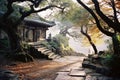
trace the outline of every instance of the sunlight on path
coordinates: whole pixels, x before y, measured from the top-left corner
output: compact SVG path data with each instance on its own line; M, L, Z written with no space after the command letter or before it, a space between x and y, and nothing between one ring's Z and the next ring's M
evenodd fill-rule
M60 62L66 63L64 62L71 63L78 61L82 61L85 57L75 56L64 56L64 57L57 59L53 60L55 61Z
M82 67L82 62L85 57L73 56L66 56L64 57L65 61L64 59L65 63L67 61L73 63L61 69L57 72L57 76L55 80L84 80L86 74L83 68ZM58 60L60 61L64 60L62 59L63 60Z

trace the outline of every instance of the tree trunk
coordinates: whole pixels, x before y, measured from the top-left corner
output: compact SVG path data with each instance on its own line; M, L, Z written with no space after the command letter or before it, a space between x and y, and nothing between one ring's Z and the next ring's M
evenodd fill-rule
M120 55L120 43L118 39L116 34L115 33L112 37L113 46L114 54L116 55Z
M89 41L93 49L95 54L99 53L98 52L97 49L95 45L92 41Z
M95 54L99 53L98 52L97 49L95 45L92 41L90 36L88 35L82 34L86 36L89 41L89 42L93 49Z
M16 52L17 50L17 52L22 51L22 49L20 40L19 36L13 31L11 29L8 33L8 36L10 40L11 50ZM12 32L12 33L11 34L11 32Z
M87 32L88 28L87 30L87 26L85 31L84 32L83 27L82 25L81 29L81 33L85 36L86 36L89 41L89 42L91 45L93 49L95 54L99 53L98 52L96 47L91 38Z
M1 26L1 30L5 31L8 36L10 44L9 44L12 52L15 52L23 50L22 49L20 42L20 38L16 32L18 31L12 28L12 27L8 25L0 24Z

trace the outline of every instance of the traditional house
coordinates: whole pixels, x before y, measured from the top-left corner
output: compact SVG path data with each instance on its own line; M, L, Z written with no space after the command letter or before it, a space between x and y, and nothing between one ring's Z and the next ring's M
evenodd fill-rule
M46 38L46 30L48 30L48 28L53 26L56 24L53 22L47 22L39 20L29 19L25 19L23 23L24 23L25 26L24 27L22 31L22 39L25 41L34 42L42 40L45 40Z

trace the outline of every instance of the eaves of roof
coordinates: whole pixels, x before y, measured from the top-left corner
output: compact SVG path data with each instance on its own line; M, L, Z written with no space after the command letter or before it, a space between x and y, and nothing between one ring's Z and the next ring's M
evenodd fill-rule
M24 23L26 26L33 27L51 27L57 24L54 23L56 22L46 22L38 20L30 19L24 19Z

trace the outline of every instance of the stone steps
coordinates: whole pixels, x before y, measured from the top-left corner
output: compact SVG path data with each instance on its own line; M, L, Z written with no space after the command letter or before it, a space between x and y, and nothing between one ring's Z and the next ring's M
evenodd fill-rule
M42 52L47 53L53 52L51 50L47 49L46 50Z
M37 50L43 52L47 50L49 50L44 47L42 48L36 48Z
M48 54L48 57L50 57L54 55L56 55L52 52Z
M75 77L69 76L67 72L63 72L65 73L59 74L58 75L55 80L84 80L84 77Z
M39 52L41 52L39 53L47 56L48 56L49 59L54 59L62 57L58 55L53 52L49 49L39 44L38 46L37 43L32 46L34 48Z
M97 58L96 59L98 58L100 61L100 58L98 57L96 58L96 56L93 56L91 61L91 57L89 57L83 60L82 65L82 67L86 68L84 69L86 74L87 74L85 80L120 80L120 78L112 77L110 75L110 69L109 69L106 67L100 64L98 64L100 63L94 60L93 62L93 59ZM101 59L103 59L102 57Z
M73 63L59 70L59 72L57 72L57 76L55 80L85 80L85 78L86 74L83 68L81 68L82 64L81 66L82 62L82 61L79 57L79 60L74 57L73 58L65 57L64 61L65 60L66 62L66 60L70 61L71 60L70 64L71 63Z
M41 46L40 45L36 45L33 47L37 48L41 48Z
M80 69L71 69L70 71L68 70L69 71L65 70L60 72L57 72L57 76L55 80L85 80L85 78L86 74L84 70ZM66 69L68 69L67 67Z
M57 76L55 80L120 80L120 78L116 78L108 77L102 74L96 72L92 69L86 68L82 68L82 65L79 65L83 63L84 62L79 62L75 63L74 61L74 64L72 64L66 67L61 69L61 71L60 69L58 73L57 71ZM90 64L88 62L85 63Z
M58 55L53 55L49 57L55 59L60 58L60 56Z
M84 60L82 64L82 67L87 68L94 70L95 70L96 73L98 73L108 76L110 75L110 70L107 68L100 65L95 64L90 62L91 61L85 60Z
M79 77L85 77L86 75L85 71L81 69L72 69L69 74L70 76Z

